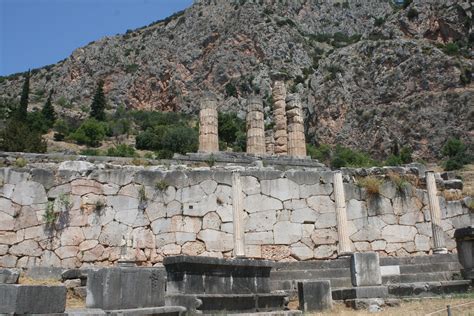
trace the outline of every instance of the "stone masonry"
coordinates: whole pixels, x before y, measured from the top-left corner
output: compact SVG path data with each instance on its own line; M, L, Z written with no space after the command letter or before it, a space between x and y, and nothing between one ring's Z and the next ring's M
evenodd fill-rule
M144 167L140 166L121 166L111 163L94 164L84 161L67 161L59 163L31 163L25 168L0 168L0 267L59 266L66 268L84 267L89 265L110 266L116 264L125 248L141 266L160 265L164 257L178 255L210 256L221 258L232 258L234 247L234 223L232 176L237 166L205 168L180 165ZM337 254L338 238L332 171L317 169L279 171L271 167L238 167L241 185L242 211L242 226L246 257L285 261L335 258ZM377 168L364 170L344 170L343 176L347 216L347 234L356 252L375 251L381 256L401 256L429 254L433 247L428 197L426 189L409 184L401 190L384 174L390 169ZM448 201L438 195L441 213L440 224L447 251L454 252L456 246L453 236L455 229L471 225L470 213L464 200ZM378 195L369 195L353 179L351 172L373 172L384 180ZM410 173L411 168L396 168L403 175Z
M248 99L247 120L247 153L251 154L255 154L262 155L266 153L265 138L264 116L263 109L263 105L262 100L256 97L252 97Z
M287 155L288 151L288 136L287 127L286 104L286 90L285 83L281 81L275 81L272 93L274 103L274 107L273 111L275 126L275 135L274 133L275 143L274 152L278 155Z
M290 94L286 99L286 113L288 121L288 154L289 156L302 158L306 157L306 144L304 128L304 120L301 101L298 94Z
M200 120L199 150L199 152L208 153L219 152L218 127L218 122L217 101L215 97L211 94L206 94L201 101Z
M272 130L266 130L265 132L265 136L266 154L269 155L274 155L275 153L275 146L274 131Z

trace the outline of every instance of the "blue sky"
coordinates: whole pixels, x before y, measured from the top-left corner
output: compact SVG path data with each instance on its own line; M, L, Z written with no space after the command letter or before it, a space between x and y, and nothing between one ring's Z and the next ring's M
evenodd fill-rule
M0 0L0 75L6 75L55 63L69 56L73 50L99 38L120 33L125 33L127 29L132 29L147 25L154 21L162 19L191 5L193 0Z

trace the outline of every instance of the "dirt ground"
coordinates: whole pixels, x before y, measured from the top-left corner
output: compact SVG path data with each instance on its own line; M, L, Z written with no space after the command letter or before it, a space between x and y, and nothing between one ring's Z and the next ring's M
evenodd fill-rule
M381 312L374 313L370 313L367 311L356 311L347 307L342 303L334 303L333 311L322 313L306 314L304 315L319 316L330 316L334 315L347 316L377 315L382 316L417 316L421 315L426 316L443 316L447 315L447 305L451 305L452 316L474 316L474 292L468 294L458 295L448 298L430 298L407 300L402 300L399 307L383 307ZM298 303L297 301L295 302L291 302L289 306L292 309L297 309Z

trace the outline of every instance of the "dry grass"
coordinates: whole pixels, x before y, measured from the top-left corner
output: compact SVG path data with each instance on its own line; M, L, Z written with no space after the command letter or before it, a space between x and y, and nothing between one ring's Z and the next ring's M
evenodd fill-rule
M86 307L86 303L85 300L76 296L70 291L69 290L67 296L66 307L69 309L75 309L84 308Z
M443 316L447 315L446 305L451 305L452 315L459 316L474 316L474 298L473 294L463 296L455 296L451 298L429 298L407 301L403 301L399 307L384 307L381 312L375 313L373 315L388 316L419 316L431 314L433 316ZM319 316L330 316L334 315L349 316L353 316L372 315L367 312L369 311L356 311L347 307L342 303L334 303L334 309L330 312L322 313L306 314L304 315ZM291 309L295 309L295 305L292 301ZM439 311L438 314L434 312Z
M463 193L459 190L445 190L441 192L446 201L455 201L463 199Z
M18 283L24 285L37 285L52 286L63 285L60 281L51 279L37 280L23 276L20 276Z
M360 187L365 188L368 194L371 195L377 195L380 193L380 189L383 184L383 180L374 176L368 176L366 177L358 178L357 183Z
M474 197L474 164L469 164L471 165L466 165L459 173L459 174L463 180L464 187L463 188L463 192L464 196L470 196Z

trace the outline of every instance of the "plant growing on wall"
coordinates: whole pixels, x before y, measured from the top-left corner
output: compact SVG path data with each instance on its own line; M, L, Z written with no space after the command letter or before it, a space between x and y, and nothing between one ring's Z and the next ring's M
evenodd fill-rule
M59 213L55 211L54 208L54 201L48 201L45 212L44 211L43 218L46 224L49 228L54 228L54 226L58 218Z
M162 180L158 181L155 185L155 189L162 192L166 190L169 186L169 185L165 180Z
M357 184L359 187L364 188L369 196L375 196L380 194L380 190L382 185L383 185L383 180L374 176L369 176L361 178L357 179Z

